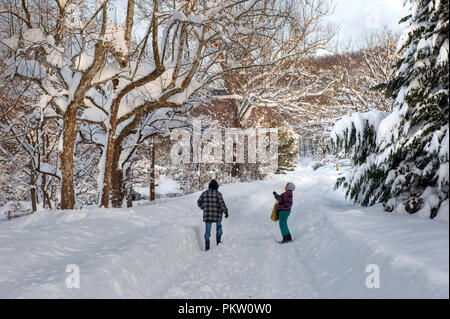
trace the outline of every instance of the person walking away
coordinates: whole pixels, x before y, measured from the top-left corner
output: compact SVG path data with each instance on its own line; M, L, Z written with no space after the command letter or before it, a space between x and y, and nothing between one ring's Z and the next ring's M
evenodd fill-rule
M216 223L216 240L217 246L221 241L221 236L223 235L222 224L222 215L225 215L225 218L228 218L228 210L224 201L222 194L218 191L219 185L217 181L214 178L209 184L208 189L202 193L198 199L197 204L199 208L203 210L203 220L205 223L205 232L204 236L205 242L205 249L206 251L210 249L210 240L212 223Z
M292 241L292 237L289 230L287 223L288 218L291 212L291 207L293 203L293 191L295 190L295 186L292 182L288 182L285 186L285 192L280 195L278 195L274 190L273 194L276 200L278 201L277 210L279 217L279 225L283 239L281 243L284 243Z

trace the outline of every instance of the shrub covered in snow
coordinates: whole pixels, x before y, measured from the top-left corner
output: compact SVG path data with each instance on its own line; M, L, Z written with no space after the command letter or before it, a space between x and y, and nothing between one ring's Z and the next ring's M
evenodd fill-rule
M5 204L1 206L0 207L0 219L9 219L25 215L30 214L32 213L31 202L21 201L10 201Z

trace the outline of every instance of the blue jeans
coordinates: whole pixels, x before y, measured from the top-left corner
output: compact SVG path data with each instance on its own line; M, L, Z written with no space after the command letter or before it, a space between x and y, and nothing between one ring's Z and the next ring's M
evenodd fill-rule
M210 240L212 224L212 222L205 222L205 232L204 237L206 242L209 242ZM220 237L223 234L221 221L217 221L216 224L216 237Z

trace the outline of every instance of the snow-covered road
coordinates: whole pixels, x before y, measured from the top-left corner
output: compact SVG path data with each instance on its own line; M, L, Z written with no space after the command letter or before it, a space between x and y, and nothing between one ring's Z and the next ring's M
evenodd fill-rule
M263 181L220 186L231 216L224 220L223 244L216 246L213 239L210 252L203 252L203 227L201 211L196 207L197 193L177 198L159 200L150 205L128 209L90 209L65 212L41 212L0 224L0 298L225 298L449 298L449 226L447 222L383 212L380 205L363 209L345 200L343 194L331 190L338 173L331 164L314 171L308 167L299 167L292 174L275 176ZM277 223L272 222L269 217L273 203L272 191L281 192L286 181L295 182L294 206L288 223L295 242L281 245L276 242L282 238ZM75 273L66 272L67 265L75 265L79 268L80 288L66 288L66 279ZM367 276L373 276L373 264L379 271L380 287L368 289L366 285ZM216 235L213 227L212 238Z

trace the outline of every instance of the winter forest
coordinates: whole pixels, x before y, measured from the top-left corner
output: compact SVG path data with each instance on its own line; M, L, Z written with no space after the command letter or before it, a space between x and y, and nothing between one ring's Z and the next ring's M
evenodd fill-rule
M369 31L360 41L343 41L341 26L329 20L338 0L0 0L0 235L4 243L0 249L0 298L18 297L220 298L374 298L407 297L448 298L449 146L449 2L440 0L404 0L406 14L395 28L384 26ZM223 220L224 240L204 256L204 227L196 198L209 187L212 179L217 180L230 217ZM281 195L287 182L295 183L289 226L294 242L275 247L279 227L269 219L276 191ZM229 282L214 288L189 276L197 267L209 271L198 258L230 258L242 272L233 273ZM381 289L367 289L365 265L378 264L381 270ZM81 267L81 289L67 289L65 264ZM278 264L288 265L288 277L282 281L272 273ZM276 155L274 166L261 159L268 152ZM246 223L268 237L248 234ZM274 262L255 272L268 255ZM351 260L356 260L361 270L351 271ZM310 258L299 266L294 261L301 256ZM309 246L313 242L322 247L319 251ZM153 264L143 269L139 260ZM19 259L24 260L21 267L12 266ZM325 267L335 262L332 272ZM24 272L33 274L22 280Z

